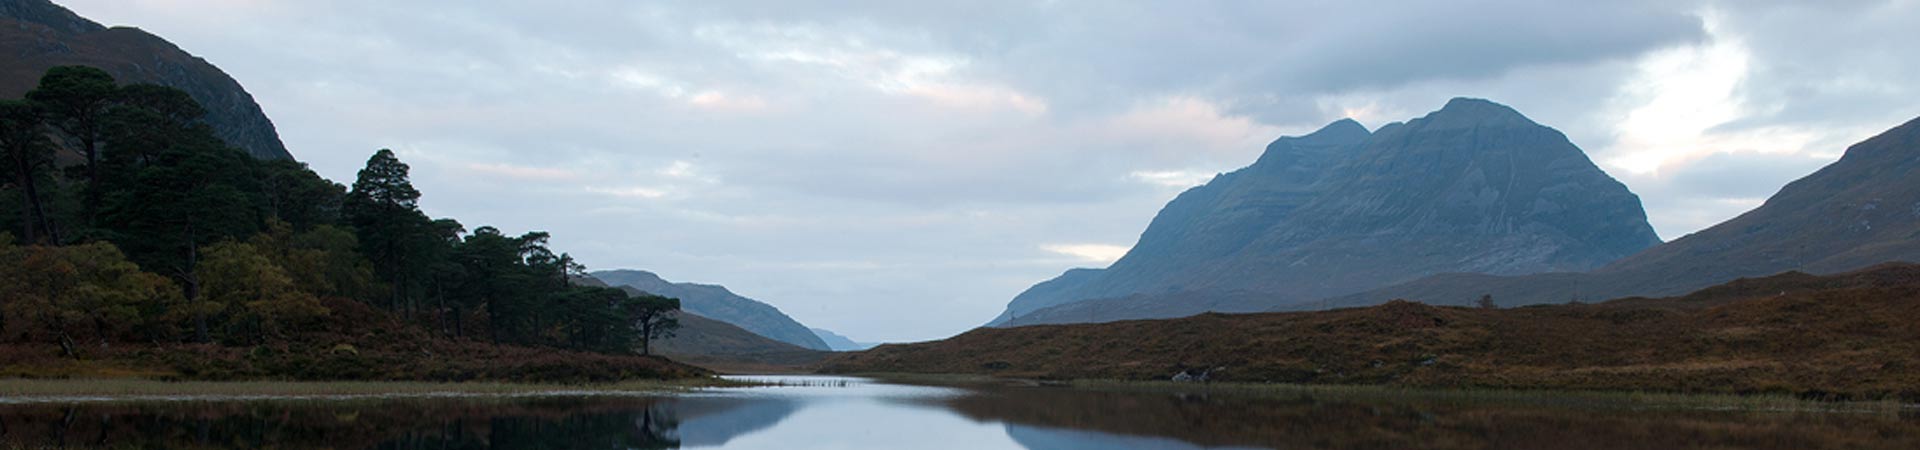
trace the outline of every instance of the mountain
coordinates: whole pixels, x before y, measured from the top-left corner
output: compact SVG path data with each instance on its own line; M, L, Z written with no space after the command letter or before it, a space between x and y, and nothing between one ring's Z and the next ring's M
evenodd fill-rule
M883 345L868 351L836 354L821 366L825 373L979 374L1028 379L1164 380L1182 371L1211 371L1211 380L1264 383L1364 384L1418 387L1745 393L1763 392L1837 399L1920 399L1920 329L1912 319L1920 314L1920 264L1887 264L1839 275L1819 276L1798 273L1739 280L1672 299L1631 298L1596 304L1545 305L1505 309L1438 306L1402 301L1367 307L1305 312L1195 315L1185 318L977 329L941 341Z
M20 98L34 87L47 69L62 65L87 65L105 70L122 83L149 83L169 86L185 91L207 110L206 120L223 140L261 159L292 159L267 116L240 84L216 67L163 39L138 29L127 27L108 28L45 0L0 0L0 52L9 57L0 61L0 98Z
M768 338L813 350L831 350L828 345L810 330L771 305L738 295L721 286L687 283L669 282L650 272L638 270L594 271L591 276L612 286L629 286L648 293L680 299L684 310L708 318L731 324Z
M818 328L811 328L810 330L823 340L834 351L857 351L869 349L878 344L856 342L846 337L829 330Z
M1364 305L1400 298L1440 304L1461 304L1488 294L1503 306L1636 296L1673 295L1743 277L1761 276L1790 271L1831 274L1891 261L1920 262L1920 119L1913 120L1849 147L1838 161L1787 185L1759 207L1733 219L1623 259L1587 273L1561 273L1517 277L1469 274L1447 274L1331 300L1331 305Z
M1153 219L1133 249L1106 269L1077 269L1022 292L991 326L1184 316L1209 311L1242 312L1368 290L1442 273L1467 272L1509 275L1590 270L1659 243L1636 196L1596 166L1559 131L1536 123L1508 107L1481 99L1455 98L1439 110L1404 123L1391 123L1371 133L1353 120L1340 120L1306 136L1278 138L1251 166L1217 177L1176 197Z

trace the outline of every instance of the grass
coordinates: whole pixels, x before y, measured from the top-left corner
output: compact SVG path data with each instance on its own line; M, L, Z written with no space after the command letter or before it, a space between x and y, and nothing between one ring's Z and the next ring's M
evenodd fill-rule
M287 381L236 381L226 382L182 381L178 382L135 379L0 379L0 403L12 403L85 400L93 401L208 400L238 399L340 399L382 397L598 395L652 394L678 392L699 388L751 386L755 383L723 379L715 377L677 380L643 380L602 383L565 384L547 383L360 381L325 382Z

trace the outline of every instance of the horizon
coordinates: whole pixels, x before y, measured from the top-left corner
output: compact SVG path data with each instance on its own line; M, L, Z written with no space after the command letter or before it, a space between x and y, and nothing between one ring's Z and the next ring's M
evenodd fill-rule
M1149 12L1061 5L957 11L902 11L879 4L851 10L569 4L564 7L293 4L218 1L216 8L180 8L176 2L83 0L58 3L102 24L146 29L216 64L243 84L268 113L295 157L334 181L348 180L374 150L391 147L413 168L426 212L513 232L544 230L592 270L643 269L672 281L715 284L778 307L802 323L865 342L919 341L951 336L990 320L1022 289L1073 267L1104 267L1133 244L1152 216L1180 191L1251 163L1274 137L1303 135L1338 119L1353 118L1369 130L1423 115L1454 97L1489 98L1565 134L1605 171L1637 194L1664 242L1749 211L1784 185L1836 160L1847 146L1915 117L1913 58L1898 58L1920 10L1916 2L1725 9L1717 2L1628 5L1479 5L1485 10L1383 8L1377 23L1432 26L1344 29L1352 12L1162 8ZM1044 31L1087 17L1121 26ZM389 11L366 23L356 14L366 7ZM1520 18L1530 26L1489 30ZM976 33L985 24L1015 29Z

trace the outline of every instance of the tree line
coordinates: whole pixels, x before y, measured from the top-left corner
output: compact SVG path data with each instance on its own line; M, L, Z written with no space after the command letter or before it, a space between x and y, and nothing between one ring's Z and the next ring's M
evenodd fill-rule
M325 179L295 160L258 160L219 139L204 121L205 110L184 91L152 84L119 85L108 73L92 67L66 66L51 68L23 99L0 100L0 167L9 176L1 194L17 200L0 213L0 342L59 343L64 354L78 358L87 344L182 342L245 345L288 341L327 323L330 301L358 301L448 338L610 353L647 352L649 341L673 334L678 300L577 284L585 267L548 247L548 233L508 234L488 225L469 230L453 218L431 219L419 209L420 192L411 185L408 166L388 149L375 152L350 187Z

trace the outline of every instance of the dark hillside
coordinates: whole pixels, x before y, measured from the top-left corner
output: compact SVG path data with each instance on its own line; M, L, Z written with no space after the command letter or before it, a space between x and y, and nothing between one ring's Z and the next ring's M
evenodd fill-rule
M1739 281L1676 298L1496 309L1433 306L1401 301L1371 307L1295 313L1209 314L1179 319L979 329L938 342L886 346L838 357L825 365L829 372L977 373L1011 377L1057 378L1165 379L1182 370L1216 368L1214 379L1229 381L1546 389L1640 390L1731 393L1789 393L1812 396L1920 399L1920 321L1920 265L1899 264L1828 277L1793 274Z

